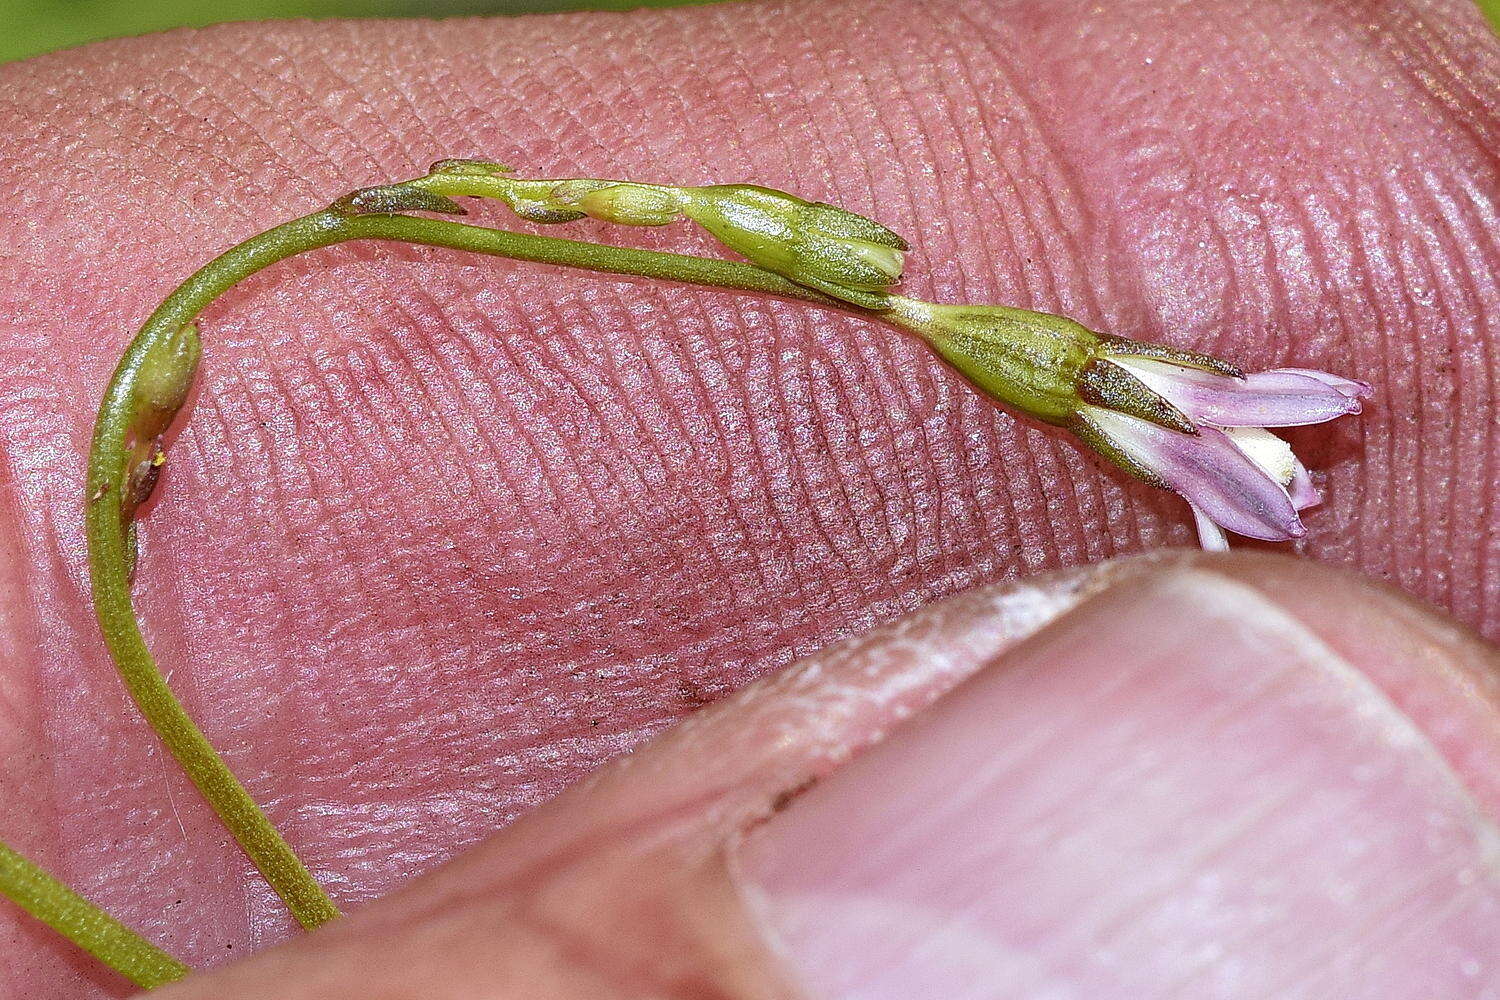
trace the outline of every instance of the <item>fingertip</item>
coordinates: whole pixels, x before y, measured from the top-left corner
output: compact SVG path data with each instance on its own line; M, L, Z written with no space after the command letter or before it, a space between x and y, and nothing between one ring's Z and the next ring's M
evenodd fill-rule
M1384 642L1386 658L1434 648L1427 624L1384 613L1384 634L1356 635L1375 602L1367 583L1283 558L1181 555L1117 566L1115 584L1014 647L892 735L806 792L750 835L745 854L747 897L779 951L819 998L1068 995L1143 998L1174 995L1275 996L1288 968L1302 970L1317 995L1401 998L1430 987L1447 996L1500 978L1488 941L1500 930L1500 873L1488 858L1496 824L1447 754L1434 752L1433 726L1450 725L1453 739L1495 751L1497 712L1491 703L1485 728L1465 728L1452 713L1450 676L1412 663L1405 705L1345 651Z

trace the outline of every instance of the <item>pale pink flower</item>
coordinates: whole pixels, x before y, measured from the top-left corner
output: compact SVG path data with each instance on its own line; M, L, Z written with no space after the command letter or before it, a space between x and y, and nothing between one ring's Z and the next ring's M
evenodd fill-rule
M1361 401L1373 392L1369 384L1318 371L1289 368L1236 376L1159 358L1106 353L1093 364L1117 366L1186 417L1196 432L1188 433L1103 405L1083 404L1077 417L1136 472L1156 479L1184 497L1192 507L1204 549L1227 550L1225 531L1264 540L1287 541L1307 533L1298 512L1322 501L1321 495L1288 444L1265 428L1319 423L1361 411Z

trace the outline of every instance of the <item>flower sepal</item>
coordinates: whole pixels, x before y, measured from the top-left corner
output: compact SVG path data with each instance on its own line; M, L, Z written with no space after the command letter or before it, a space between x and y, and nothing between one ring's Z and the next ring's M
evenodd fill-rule
M1101 342L1099 336L1073 320L1050 314L1002 306L944 305L892 296L892 318L902 326L920 335L936 352L990 396L1047 423L1068 426L1085 401L1081 393L1085 369L1095 360Z

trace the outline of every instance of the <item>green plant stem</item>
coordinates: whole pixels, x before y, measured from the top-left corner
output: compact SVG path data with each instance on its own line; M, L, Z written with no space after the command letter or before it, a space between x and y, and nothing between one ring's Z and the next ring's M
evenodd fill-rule
M0 841L0 893L104 964L117 971L141 988L152 989L180 979L187 975L189 968L69 888L31 861Z
M398 215L368 215L347 219L342 238L334 242L369 239L430 245L537 263L553 264L605 273L675 281L731 290L769 294L864 315L871 314L753 265L743 262L604 245L493 229L423 217Z
M316 215L279 226L229 251L193 275L155 310L125 353L106 390L96 424L88 466L86 528L95 609L108 651L138 708L259 870L305 927L313 927L339 915L337 909L182 707L160 672L140 633L130 596L130 555L123 512L136 415L137 384L150 342L166 331L178 331L234 282L298 251L336 241L335 231Z
M431 218L400 215L353 215L331 208L278 226L229 250L196 272L156 309L126 351L107 388L99 412L88 463L86 528L94 603L108 651L141 712L265 878L304 927L314 927L338 916L338 910L189 716L171 690L144 642L131 600L129 526L123 513L134 438L138 385L148 344L192 322L212 301L249 275L294 255L343 242L367 239L407 242L624 275L689 282L721 288L770 294L858 313L858 309L749 264L495 230Z

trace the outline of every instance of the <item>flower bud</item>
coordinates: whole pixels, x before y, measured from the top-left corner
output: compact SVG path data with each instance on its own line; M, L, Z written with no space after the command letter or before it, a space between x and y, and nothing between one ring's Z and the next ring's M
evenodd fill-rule
M1102 340L1091 331L1066 317L1001 306L939 305L897 297L893 307L893 319L920 335L945 359L986 393L1047 423L1066 424L1082 405L1079 385Z
M629 182L580 178L561 181L497 178L497 174L457 173L449 171L440 177L450 189L496 197L504 201L519 215L529 221L547 224L573 222L587 217L616 224L634 226L660 226L678 221L684 216L676 188Z
M134 413L131 430L137 441L152 441L164 432L182 406L192 388L201 354L201 343L195 323L188 323L173 331L159 334L146 343L136 374L133 393Z
M593 188L577 194L561 189L556 193L557 198L565 203L570 201L581 211L591 218L622 225L641 226L657 226L670 224L683 218L682 206L673 189L652 185L617 183Z
M120 493L120 518L125 531L127 577L133 577L137 560L138 544L133 522L137 509L149 499L155 487L165 460L163 436L191 392L201 354L201 342L195 324L188 323L173 330L155 331L145 343L135 374L132 393L132 411Z
M754 185L720 185L684 189L683 211L723 243L761 267L828 294L874 308L886 305L879 293L900 280L908 244L900 236L875 221L829 204L807 202L790 194Z

